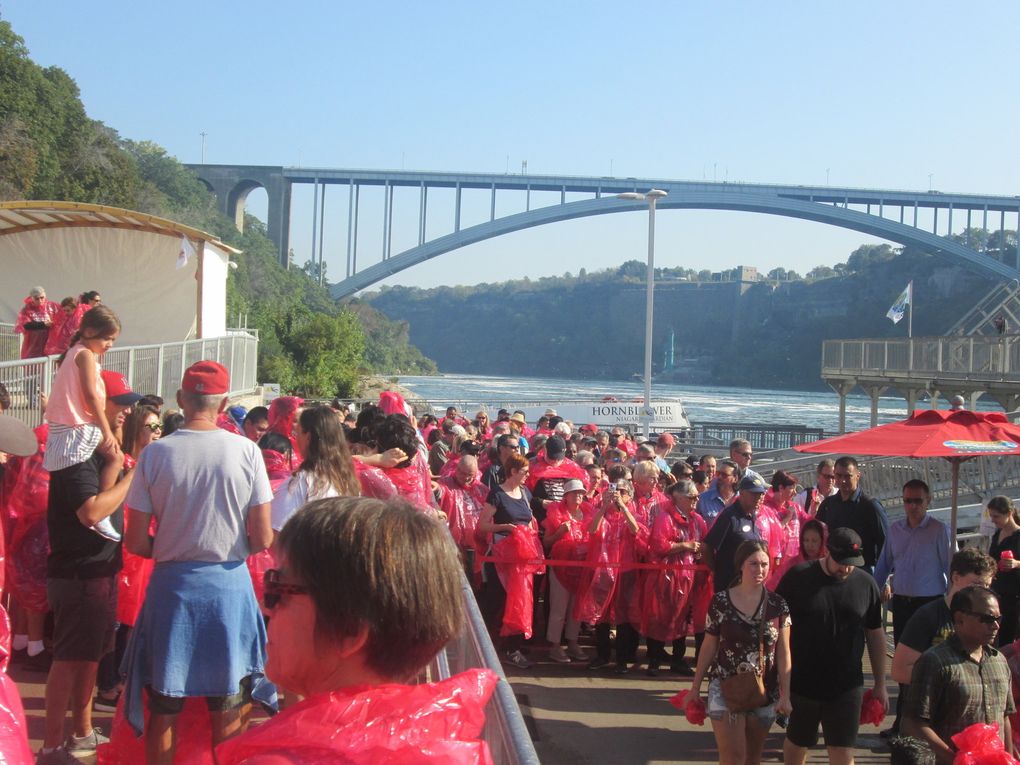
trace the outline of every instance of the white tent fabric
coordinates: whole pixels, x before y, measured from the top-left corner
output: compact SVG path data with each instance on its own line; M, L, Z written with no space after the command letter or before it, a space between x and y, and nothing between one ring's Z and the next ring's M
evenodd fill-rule
M105 303L119 315L123 328L118 345L135 345L178 341L196 337L216 337L226 334L226 279L230 252L237 252L206 235L205 239L188 236L197 253L183 268L176 267L184 233L170 222L161 220L168 228L130 229L122 222L74 224L72 212L60 214L67 220L17 230L0 228L0 267L4 276L0 284L0 321L14 321L32 285L45 287L48 298L55 301L90 290L99 290ZM0 218L6 212L0 204Z

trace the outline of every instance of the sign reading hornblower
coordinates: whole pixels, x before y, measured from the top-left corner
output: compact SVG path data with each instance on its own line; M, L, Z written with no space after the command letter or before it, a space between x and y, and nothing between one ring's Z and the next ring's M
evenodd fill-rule
M620 401L610 398L606 400L569 400L534 402L463 403L459 402L434 407L435 414L440 417L444 416L447 405L455 405L469 420L479 411L485 411L493 422L499 409L506 409L511 412L520 410L524 412L529 425L534 426L538 419L548 410L554 410L558 416L570 421L577 426L590 423L606 427L644 424L644 401ZM661 430L681 430L690 428L690 421L680 398L652 400L651 405L655 415L650 424Z

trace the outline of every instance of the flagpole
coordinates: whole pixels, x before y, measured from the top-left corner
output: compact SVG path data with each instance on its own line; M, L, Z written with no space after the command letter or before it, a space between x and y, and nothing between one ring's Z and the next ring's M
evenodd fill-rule
M908 339L912 339L912 314L914 300L912 286L912 279L908 285Z

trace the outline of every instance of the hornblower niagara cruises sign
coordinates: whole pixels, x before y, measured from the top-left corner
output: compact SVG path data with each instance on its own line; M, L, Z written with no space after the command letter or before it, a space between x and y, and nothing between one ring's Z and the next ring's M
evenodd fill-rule
M605 427L643 425L645 421L643 399L619 400L611 395L600 399L577 399L548 401L487 402L483 403L453 402L432 407L439 418L445 414L447 406L454 405L466 416L470 418L480 411L485 411L493 422L500 408L512 412L519 410L524 412L526 420L532 425L549 410L555 411L556 415L579 426L589 423ZM660 398L651 400L651 409L655 412L649 423L657 429L673 431L689 429L691 425L686 411L680 398Z

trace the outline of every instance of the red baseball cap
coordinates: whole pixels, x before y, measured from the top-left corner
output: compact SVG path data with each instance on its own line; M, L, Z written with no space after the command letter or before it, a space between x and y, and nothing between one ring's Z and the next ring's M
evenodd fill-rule
M110 400L119 405L126 406L131 406L138 402L143 396L133 391L126 378L123 374L110 370L102 370L101 375L106 391L106 397Z
M222 365L212 360L202 360L192 365L185 371L182 381L182 389L187 392L203 395L226 394L229 390L229 371Z
M585 424L580 427L580 432L585 433L585 432L589 433L594 434L598 432L598 427L594 424Z

